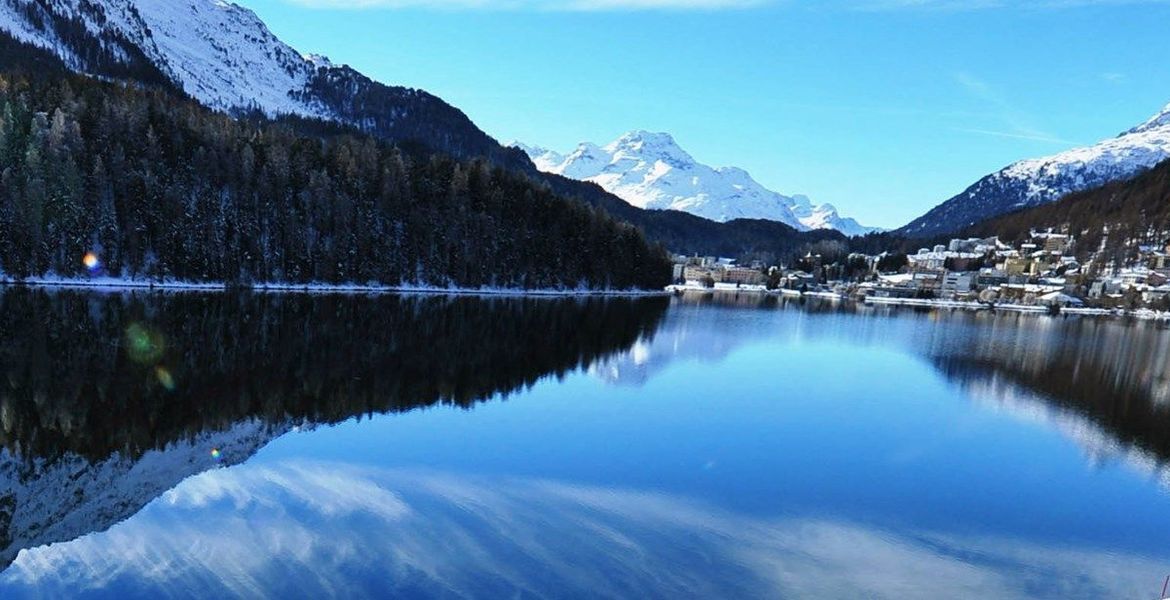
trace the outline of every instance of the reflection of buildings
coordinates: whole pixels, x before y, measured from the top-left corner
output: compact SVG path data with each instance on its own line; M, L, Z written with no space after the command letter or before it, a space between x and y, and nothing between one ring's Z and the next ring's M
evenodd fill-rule
M985 315L986 325L963 336L950 336L951 328L941 328L926 350L941 372L962 385L981 403L1052 426L1078 442L1095 461L1117 456L1170 482L1162 465L1170 459L1170 335L1164 330L1147 324L1095 319L1060 319L1023 315L1004 315Z
M1091 464L1098 465L1114 462L1122 463L1170 490L1170 459L1165 442L1170 416L1163 413L1151 414L1138 407L1138 414L1119 422L1112 422L1081 407L1070 406L1062 399L1039 392L1033 384L1009 372L985 365L973 365L959 360L953 363L940 362L939 368L961 384L971 399L984 408L1005 413L1023 421L1032 422L1057 431L1080 446Z
M675 361L713 362L722 360L741 346L780 336L813 341L823 338L855 344L894 346L907 352L927 357L947 376L976 393L982 402L1019 414L1044 415L1044 420L1083 444L1094 457L1141 454L1162 461L1170 460L1170 332L1147 323L1131 323L1119 320L969 311L876 309L858 305L790 301L751 294L691 294L679 299L653 337L643 337L628 351L595 363L590 372L613 384L639 386ZM776 319L759 319L759 310L776 311ZM826 316L814 326L806 326L806 319Z
M683 299L677 299L660 327L650 336L642 338L628 350L597 362L590 369L590 373L613 385L642 386L655 374L677 361L695 361L711 363L721 361L737 348L774 333L754 327L746 326L741 309L765 309L777 307L777 299L753 293L714 292L707 294L689 294ZM731 309L711 311L712 306Z
M1139 406L1170 416L1170 337L1165 330L1146 323L1133 324L1111 319L1050 318L1024 315L977 313L971 320L983 322L980 329L959 337L949 333L953 328L940 328L925 350L933 357L950 362L963 361L987 365L1002 373L1010 373L1024 383L1069 405L1094 405L1104 413L1119 411L1118 416Z

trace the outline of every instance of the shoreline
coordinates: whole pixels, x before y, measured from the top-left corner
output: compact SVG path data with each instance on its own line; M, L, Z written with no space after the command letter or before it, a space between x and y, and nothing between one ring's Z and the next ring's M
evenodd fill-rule
M80 289L98 291L132 291L224 293L230 291L244 291L263 294L411 295L556 298L619 297L634 298L665 297L681 294L747 293L792 298L813 298L835 302L848 302L860 305L983 311L1002 311L1044 315L1050 312L1046 305L999 304L989 305L981 302L956 300L876 297L853 298L841 293L821 291L802 292L784 288L768 290L762 286L719 286L712 288L688 285L670 285L661 290L580 290L493 288L446 288L426 286L388 286L345 284L300 284L272 283L232 286L223 283L191 282L158 282L107 278L86 279L31 278L22 280L0 277L0 287L22 287L56 289ZM1128 318L1162 322L1170 321L1170 313L1146 309L1135 310L1070 307L1062 307L1057 315Z
M980 311L1002 311L1048 315L1051 309L1046 305L1029 305L1002 303L991 305L979 302L951 300L865 297L860 303L871 305L940 308ZM1145 308L1136 310L1074 307L1061 307L1053 316L1070 315L1079 316L1129 318L1150 321L1170 321L1170 313Z
M787 289L765 290L763 286L723 287L709 288L685 285L673 285L666 288L672 293L698 293L703 294L726 293L747 293L794 298L814 298L838 302L850 302L860 305L917 308L954 309L976 311L1001 311L1045 315L1049 314L1050 308L1046 305L1030 305L1003 303L991 305L975 301L968 301L937 299L891 298L870 296L858 299L834 292L815 291L802 293L796 290ZM1145 321L1170 322L1170 312L1158 311L1146 308L1134 310L1076 307L1061 307L1058 315L1070 315L1090 317L1132 318Z
M230 286L224 283L186 282L161 282L115 279L60 279L32 278L20 280L0 277L0 287L27 287L121 291L140 290L153 291L222 293L235 290L260 293L329 294L486 296L505 297L661 297L670 295L668 291L640 290L597 290L579 289L575 290L500 288L447 288L424 286L384 286L349 284L294 284L276 283L254 284L243 286Z

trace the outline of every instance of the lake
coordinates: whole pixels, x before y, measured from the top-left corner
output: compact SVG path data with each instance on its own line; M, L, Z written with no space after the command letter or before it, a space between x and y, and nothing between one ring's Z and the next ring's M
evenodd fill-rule
M0 598L77 597L896 598L1156 598L1170 567L1170 331L1147 322L1006 313L912 310L734 295L628 299L574 299L52 291L12 288L0 297Z

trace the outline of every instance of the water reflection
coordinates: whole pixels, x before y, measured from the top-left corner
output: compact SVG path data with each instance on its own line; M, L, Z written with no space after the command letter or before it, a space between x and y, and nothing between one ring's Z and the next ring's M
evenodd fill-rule
M1145 557L914 531L895 533L844 521L750 517L670 495L515 478L493 479L314 462L293 462L274 467L248 465L195 477L164 496L127 526L36 552L3 576L9 596L99 593L118 598L156 597L167 590L198 590L201 597L548 597L743 598L1145 597L1145 590L1118 576L1138 569L1157 573L1160 565ZM320 535L325 531L345 531L346 535Z
M1170 449L1167 371L1170 334L1146 323L995 313L915 311L747 295L698 295L670 300L481 300L473 298L94 294L13 291L0 295L0 520L5 564L20 556L0 577L3 597L85 594L113 597L199 596L592 597L1142 597L1156 590L1166 569L1153 542L1170 519L1165 496L1141 481L1086 472L1074 445L1035 439L1055 430L1087 449L1096 468L1115 456L1158 478ZM380 415L440 404L477 410ZM1037 427L1007 428L1002 412ZM525 389L510 402L475 405Z
M590 372L610 384L635 387L643 385L657 373L678 361L694 360L703 364L712 365L727 358L737 348L785 333L798 335L799 329L784 331L774 327L761 327L760 317L752 311L772 311L788 309L802 315L855 314L857 309L856 305L811 298L788 298L749 292L721 292L689 293L674 299L671 318L665 327L656 331L653 337L640 339L631 349L595 363Z
M69 539L110 527L189 476L219 465L240 464L272 439L293 429L343 421L356 416L407 410L442 403L465 407L530 385L547 376L560 377L652 335L667 307L665 299L553 300L381 296L377 297L192 294L101 294L12 289L0 294L0 533L0 566L9 564L21 549Z
M640 339L633 348L596 363L591 372L612 383L638 386L672 363L691 360L708 363L721 361L736 349L765 339L788 338L808 342L833 341L859 345L891 346L927 359L945 376L1004 410L1011 406L1022 412L1045 410L1066 416L1079 415L1082 430L1088 426L1098 431L1077 434L1084 439L1109 440L1109 447L1133 447L1162 461L1170 460L1170 330L1155 322L982 311L907 309L805 299L776 298L745 294L692 294L676 300L671 319L649 339ZM792 313L764 328L754 311L786 310Z
M1155 478L1170 482L1170 393L1170 334L1149 324L1087 319L1050 319L1034 317L1009 324L1014 330L1010 336L1001 332L976 338L960 348L950 340L943 340L932 349L931 359L940 371L963 387L969 396L987 407L1046 424L1060 430L1080 444L1094 464L1119 458Z

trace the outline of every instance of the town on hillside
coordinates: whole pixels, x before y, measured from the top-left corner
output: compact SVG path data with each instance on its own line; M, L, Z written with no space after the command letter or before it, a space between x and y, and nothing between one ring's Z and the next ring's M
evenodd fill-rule
M727 258L674 256L674 290L732 290L851 299L876 304L934 305L981 308L994 307L1055 311L1137 311L1170 313L1170 242L1137 248L1136 258L1119 267L1100 252L1078 252L1076 237L1055 231L1032 231L1025 241L1012 245L1000 241L998 237L958 239L910 254L843 254L830 261L812 250L791 265L767 265L757 259L745 265ZM1078 261L1077 255L1089 257Z

